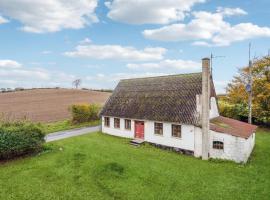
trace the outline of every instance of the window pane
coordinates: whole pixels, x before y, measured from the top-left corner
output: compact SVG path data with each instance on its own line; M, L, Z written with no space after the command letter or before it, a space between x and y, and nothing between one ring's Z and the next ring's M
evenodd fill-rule
M181 125L172 125L172 135L173 137L177 137L181 138Z
M154 133L159 135L163 135L163 124L161 123L155 123L155 128Z
M116 128L120 128L120 119L118 118L114 118L114 127Z
M220 150L224 149L224 143L220 141L213 141L213 148L216 149L222 149Z
M126 119L125 122L125 129L130 130L131 128L131 120Z
M104 125L108 127L110 126L110 118L109 117L105 117L104 120Z

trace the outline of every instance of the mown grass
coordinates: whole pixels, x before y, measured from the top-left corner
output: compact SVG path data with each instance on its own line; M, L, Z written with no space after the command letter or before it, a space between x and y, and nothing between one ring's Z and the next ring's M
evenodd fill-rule
M46 134L55 132L60 131L72 129L85 127L94 126L100 125L100 120L97 120L89 122L75 124L73 123L69 120L64 120L62 121L61 121L50 123L41 124Z
M8 200L13 199L27 200L36 199L52 200L57 199L73 199L77 200L84 199L160 199L246 199L257 199L261 200L270 198L270 130L259 130L256 136L256 146L250 161L246 165L236 164L232 162L206 161L155 148L149 145L136 148L128 144L129 140L114 137L98 133L77 137L46 144L46 151L39 155L10 162L0 165L0 199Z

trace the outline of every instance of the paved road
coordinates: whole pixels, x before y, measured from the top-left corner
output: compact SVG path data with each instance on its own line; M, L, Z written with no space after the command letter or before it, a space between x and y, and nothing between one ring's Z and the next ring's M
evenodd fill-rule
M87 127L78 129L74 129L65 131L61 131L53 133L48 134L45 138L45 141L48 142L59 140L71 137L82 135L89 133L91 133L96 132L101 130L101 126L96 126L94 127Z

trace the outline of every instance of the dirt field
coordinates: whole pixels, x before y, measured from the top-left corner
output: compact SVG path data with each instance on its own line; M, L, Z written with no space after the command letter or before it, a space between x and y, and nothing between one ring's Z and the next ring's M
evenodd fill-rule
M31 90L7 93L0 93L0 113L4 115L7 119L21 119L25 117L30 120L37 122L52 122L66 119L70 117L70 115L68 111L68 107L73 104L88 103L97 103L104 104L107 99L110 95L110 93L91 91L84 90L64 89L37 89Z

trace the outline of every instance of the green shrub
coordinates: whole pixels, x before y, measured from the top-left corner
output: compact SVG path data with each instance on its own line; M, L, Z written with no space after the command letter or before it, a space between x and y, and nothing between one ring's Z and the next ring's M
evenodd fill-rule
M247 122L248 118L248 105L245 103L240 103L234 104L229 102L225 100L219 100L218 102L220 115L231 118ZM269 128L270 124L270 118L264 117L262 117L264 113L259 117L256 117L260 115L256 114L256 105L253 105L253 109L252 112L253 116L252 117L252 121L254 124L268 126Z
M72 122L75 123L79 123L88 122L100 119L98 115L100 110L100 106L96 104L80 104L78 105L72 105L70 108L70 109L72 116Z
M228 102L224 101L220 100L222 101L219 101L219 111L222 116L232 118L239 120L243 120L247 118L248 114L248 109L247 105L243 104L231 104Z
M45 135L41 127L32 123L26 122L4 122L0 124L0 159L9 159L26 154L28 154L36 152L40 150L41 150Z

